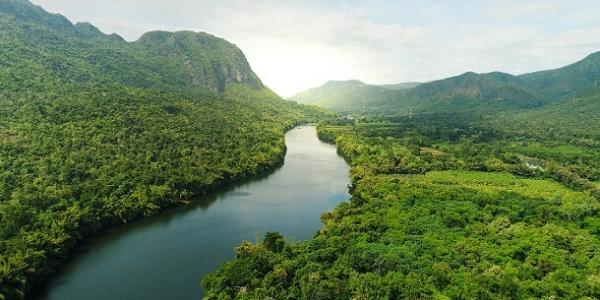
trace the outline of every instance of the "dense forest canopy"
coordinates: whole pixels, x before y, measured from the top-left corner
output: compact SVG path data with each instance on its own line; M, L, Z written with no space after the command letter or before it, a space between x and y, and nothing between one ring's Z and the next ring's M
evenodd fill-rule
M433 82L375 86L356 81L331 82L293 98L343 112L335 116L319 108L282 100L265 86L251 68L241 50L229 42L206 33L153 31L130 43L116 34L106 35L89 23L72 23L61 15L51 14L25 0L1 0L0 5L0 255L0 299L22 299L61 265L78 242L105 228L155 214L169 206L181 204L222 185L270 171L282 163L285 154L284 131L302 122L319 121L319 138L334 145L351 166L351 200L322 215L324 227L308 241L291 241L273 231L255 243L245 242L235 249L236 257L202 280L207 299L592 299L600 298L600 86L600 56L598 52L564 68L516 76L498 72L479 74L470 72Z
M600 90L595 83L600 79L598 53L580 62L565 68L518 76L500 73L480 74L470 73L440 81L422 84L409 90L365 94L351 92L347 103L366 105L349 109L333 108L349 114L336 120L323 122L318 129L320 139L337 145L338 152L351 164L351 200L322 215L323 227L314 238L306 241L290 241L273 231L255 243L245 242L236 248L236 257L202 280L207 299L597 299L600 294ZM325 102L327 92L346 93L350 88L337 84L338 89L315 89L304 95L317 95ZM363 84L360 91L378 91Z
M226 41L204 33L182 32L150 32L131 44L116 35L105 35L89 23L71 24L65 17L48 13L25 0L5 0L0 2L0 148L0 299L21 299L60 265L78 241L104 228L158 213L163 208L188 201L194 197L227 183L263 173L282 163L285 152L284 131L301 122L313 121L326 114L322 110L284 101L264 86L249 66L241 50Z
M351 200L322 215L324 226L310 241L291 242L273 232L255 244L246 242L236 248L236 258L205 278L202 285L208 290L206 299L553 299L594 299L600 296L600 226L599 204L600 196L600 127L585 125L599 121L600 103L597 92L587 98L573 100L585 104L585 119L576 119L581 111L565 110L558 105L536 112L487 116L440 114L380 118L366 123L356 123L343 119L318 126L320 138L336 144L339 152L351 165ZM556 117L565 118L554 123L560 130L547 130ZM280 243L274 247L274 235ZM536 116L536 122L527 121Z

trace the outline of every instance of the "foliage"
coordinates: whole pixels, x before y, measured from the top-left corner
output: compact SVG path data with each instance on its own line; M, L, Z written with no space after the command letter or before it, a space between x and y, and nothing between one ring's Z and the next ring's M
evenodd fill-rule
M352 202L342 204L334 211L323 216L325 225L314 239L290 248L279 255L270 251L262 244L253 245L260 254L271 258L258 261L258 257L242 266L239 258L227 264L205 279L204 284L209 290L206 299L264 299L268 297L275 299L427 299L443 297L454 299L512 299L557 297L564 298L596 297L597 293L595 282L599 269L598 240L593 223L597 222L598 202L584 193L571 191L551 181L522 179L503 173L440 171L417 176L377 175L361 179L353 193ZM259 275L236 282L237 289L229 289L228 278L247 270L264 270Z
M600 251L600 229L598 176L600 172L600 153L597 148L580 141L595 143L599 128L590 128L573 121L557 121L566 127L552 135L536 134L544 131L544 122L527 123L527 132L520 121L528 115L524 113L498 116L447 114L416 115L411 117L380 117L378 122L352 124L346 119L319 125L319 138L337 145L338 151L351 165L351 202L339 205L334 211L322 214L324 226L313 239L283 246L283 252L270 251L264 242L251 245L264 260L233 259L203 280L207 299L556 299L591 299L599 297ZM231 285L230 278L241 272L255 269L263 270L257 274ZM600 111L600 101L586 100L589 117ZM571 118L567 111L563 111L562 118Z
M298 123L312 118L301 106L239 87L222 95L212 94L175 94L127 88L94 89L84 86L84 92L73 92L56 99L47 99L40 95L31 100L10 100L4 97L0 115L0 192L0 264L20 279L14 289L23 292L31 283L43 278L56 266L78 240L105 227L158 213L162 208L182 202L226 183L268 171L282 162L285 152L283 132ZM21 266L18 273L12 266Z
M146 34L137 42L129 43L114 35L105 35L88 23L73 25L64 17L48 13L25 0L2 0L0 7L0 299L23 299L35 284L43 280L61 264L77 242L104 228L158 213L163 208L189 201L194 197L227 183L269 171L282 163L285 152L284 131L299 123L313 121L326 115L324 111L283 100L262 85L247 63L241 51L230 43L207 34L186 32L173 33L157 32ZM275 238L273 250L282 245Z
M581 96L562 102L546 106L538 110L524 112L514 115L501 115L495 118L493 126L505 126L507 130L512 131L530 138L541 138L547 140L556 139L580 146L596 147L600 147L600 131L596 125L600 117L600 88L596 88Z

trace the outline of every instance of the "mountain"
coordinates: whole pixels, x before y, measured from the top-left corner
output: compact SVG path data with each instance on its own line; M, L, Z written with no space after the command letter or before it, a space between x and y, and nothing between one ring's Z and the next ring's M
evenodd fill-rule
M389 84L379 85L382 87L392 90L402 90L411 89L416 87L420 85L422 83L414 82L402 82L404 83L393 84Z
M582 60L573 64L558 69L536 72L519 76L525 84L536 90L546 99L553 101L571 97L580 96L592 88L600 86L600 52L596 52L588 56Z
M207 86L214 90L223 91L226 85L232 83L242 84L255 89L260 89L264 86L257 75L253 72L242 51L234 45L222 39L206 33L197 33L184 31L175 33L160 31L153 31L145 34L129 47L142 53L146 52L155 64L162 64L172 68L174 75L178 75L181 85L196 85ZM164 62L165 57L170 59Z
M353 109L358 108L370 103L378 101L382 94L389 90L384 87L366 84L357 80L351 80L347 81L330 81L319 87L311 89L289 98L300 103L323 106L324 107L338 110Z
M271 171L283 162L285 151L284 132L296 124L316 120L327 115L324 111L283 100L263 85L251 68L241 50L231 43L206 33L157 31L145 34L136 42L127 42L117 35L106 35L89 23L73 24L61 15L47 13L41 8L23 0L0 0L0 171L0 299L23 299L61 265L78 242L105 228L159 213L162 209L190 201L193 197L230 183Z
M468 72L458 76L422 84L410 90L395 95L395 99L383 99L379 104L380 106L406 112L407 106L415 112L474 111L482 111L527 108L536 107L542 105L542 100L515 76L509 74L497 72L482 74Z
M311 103L342 112L370 112L390 114L423 113L448 112L467 112L490 113L502 111L515 111L534 108L585 95L593 88L598 87L600 80L600 52L593 54L574 64L562 68L517 76L499 72L480 74L469 72L453 77L412 86L403 84L396 87L387 85L381 86L366 85L359 88L357 84L351 85L337 85L335 89L329 84L299 94L292 98L301 103Z
M135 42L127 42L117 35L106 35L89 23L79 23L74 25L63 16L46 13L43 9L24 0L5 0L0 3L0 29L4 34L0 40L0 51L11 60L3 60L3 64L12 74L25 80L42 75L70 82L82 83L89 82L117 83L135 87L149 87L171 90L183 87L203 87L215 91L223 92L227 84L242 84L256 90L263 88L263 84L252 70L241 50L234 45L222 39L206 33L182 32L148 32ZM22 70L22 64L29 64L32 68ZM23 73L33 69L37 70L32 73Z
M586 142L596 140L596 145L600 144L600 134L598 134L598 126L594 126L600 119L600 88L596 88L581 96L574 98L549 104L541 108L508 115L500 115L498 120L506 124L511 124L504 127L514 129L512 130L520 129L524 130L521 134L529 134L537 136L548 136L549 139L557 139L557 137L569 137L574 140L574 136L584 137L588 139Z
M445 110L477 110L500 109L507 107L527 108L541 105L541 99L526 87L517 76L498 72L486 74L478 74L469 72L455 77L421 84L413 83L407 83L381 86L365 84L359 81L329 82L320 87L312 89L295 96L291 99L301 103L318 105L335 110L345 112L359 111L392 113L391 112L404 114L412 110L416 112L425 111L431 112Z

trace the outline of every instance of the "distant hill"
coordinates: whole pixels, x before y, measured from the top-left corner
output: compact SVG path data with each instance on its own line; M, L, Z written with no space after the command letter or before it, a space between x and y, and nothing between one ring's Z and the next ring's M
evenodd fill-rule
M600 52L591 55L579 62L562 68L517 76L499 72L480 74L469 72L450 78L419 84L384 85L380 86L360 84L357 80L352 84L328 84L299 94L291 99L303 103L310 103L342 112L365 112L394 114L444 112L473 112L486 113L502 111L514 111L539 107L559 101L563 101L584 95L594 88L600 86Z
M155 31L144 34L134 43L129 47L140 52L150 54L148 58L158 65L162 64L166 68L172 68L173 73L182 85L202 85L218 91L223 91L226 84L231 83L243 84L254 89L261 89L263 85L258 76L254 73L241 50L225 40L206 33L197 33L186 31L174 32ZM166 56L169 60L163 61Z
M500 121L511 125L506 129L520 129L526 131L524 134L528 133L540 135L549 135L552 139L552 135L573 136L581 136L586 137L600 141L600 135L598 135L598 124L600 120L600 88L593 90L585 95L575 98L550 104L539 109L526 111L521 113L499 116Z
M405 112L411 108L415 113L424 112L461 111L483 111L539 107L543 102L536 94L523 84L519 78L509 74L497 72L484 74L469 72L458 76L422 84L410 90L400 92L396 94L394 99L384 99L378 104L383 108L393 108L398 111Z
M582 60L573 64L558 69L536 72L519 76L527 86L535 90L548 100L554 101L566 98L572 98L583 95L591 88L600 87L600 52L596 52L588 56Z
M400 90L411 89L416 87L420 85L422 83L414 82L403 82L405 83L391 84L378 85L387 89L394 90Z
M327 108L338 110L350 110L362 108L363 105L378 102L389 89L379 86L366 84L357 80L352 80L348 81L330 81L321 86L298 94L289 99L302 103L321 106Z

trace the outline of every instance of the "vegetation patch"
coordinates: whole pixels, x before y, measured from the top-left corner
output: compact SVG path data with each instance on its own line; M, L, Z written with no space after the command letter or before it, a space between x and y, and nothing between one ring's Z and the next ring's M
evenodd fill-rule
M440 156L445 154L445 153L439 150L433 148L425 147L421 147L419 148L422 154L427 153L432 155L433 156Z
M295 245L285 245L282 251L270 251L263 243L242 245L237 251L236 258L205 279L204 286L209 290L206 299L239 298L243 299L286 298L319 299L391 299L448 298L455 299L542 298L551 296L565 298L596 297L597 293L593 280L597 275L600 256L595 250L600 241L593 230L600 220L597 216L598 202L585 193L574 192L555 182L535 179L523 179L504 173L440 171L421 175L382 175L364 178L358 183L350 203L344 203L332 212L322 215L325 225L314 239ZM250 277L233 275L251 272L255 272Z
M116 35L105 35L90 24L72 24L61 15L47 13L41 8L23 0L2 0L0 7L0 299L24 299L34 285L44 280L62 264L77 242L104 228L156 214L164 208L182 203L227 183L267 172L282 163L285 155L284 131L300 123L312 121L327 114L319 109L285 101L266 88L252 71L241 50L225 40L204 33L182 32L154 32L146 34L136 42L127 42Z
M582 137L578 135L533 137L505 124L513 122L502 118L485 118L456 114L433 114L404 117L380 118L376 122L355 124L343 119L319 126L319 138L337 144L338 151L351 165L351 202L341 204L333 211L322 215L324 226L313 239L293 245L286 244L281 251L269 251L261 241L255 244L245 243L237 250L235 258L204 279L207 299L508 299L599 298L600 255L598 250L600 227L598 177L600 170L597 150L586 145L570 142ZM235 274L247 274L252 270L261 270L247 278ZM542 169L529 167L537 163L545 165ZM423 148L441 151L435 155Z

